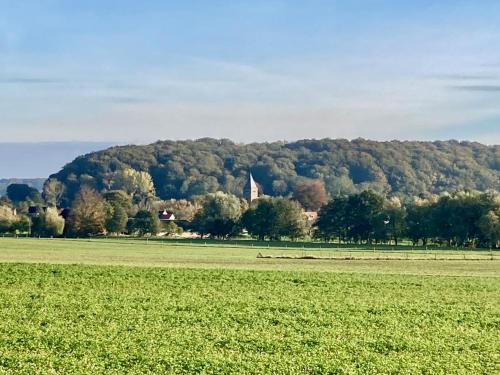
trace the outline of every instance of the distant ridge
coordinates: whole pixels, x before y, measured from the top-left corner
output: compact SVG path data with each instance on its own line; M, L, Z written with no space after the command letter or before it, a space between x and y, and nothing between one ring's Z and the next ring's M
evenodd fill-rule
M150 172L157 195L162 198L186 198L218 190L226 191L241 196L249 170L266 195L289 195L296 183L304 179L321 179L330 195L348 194L368 189L385 194L406 198L423 194L434 194L461 189L484 190L500 188L500 145L488 146L474 142L442 141L433 142L399 141L380 142L360 139L350 141L342 139L303 140L292 142L280 142L241 144L225 139L204 138L197 140L175 141L160 141L150 145L114 147L77 158L52 177L56 178L66 185L66 202L70 201L82 183L91 185L98 190L104 190L108 188L115 172L127 168Z

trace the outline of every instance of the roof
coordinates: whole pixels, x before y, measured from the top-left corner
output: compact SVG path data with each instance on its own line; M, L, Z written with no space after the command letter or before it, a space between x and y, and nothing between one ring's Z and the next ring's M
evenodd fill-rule
M161 221L171 221L175 220L175 216L173 212L165 210L161 210L159 211L158 212L158 216Z

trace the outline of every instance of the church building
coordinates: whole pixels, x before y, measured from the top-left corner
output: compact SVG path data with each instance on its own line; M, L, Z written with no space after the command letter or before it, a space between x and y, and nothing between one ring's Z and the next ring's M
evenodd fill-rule
M255 200L258 198L259 194L258 187L251 173L249 173L248 178L243 190L243 194L249 205Z

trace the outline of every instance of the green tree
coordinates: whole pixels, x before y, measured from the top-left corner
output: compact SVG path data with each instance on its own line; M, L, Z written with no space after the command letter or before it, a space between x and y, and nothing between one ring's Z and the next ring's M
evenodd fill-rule
M146 210L140 210L135 216L128 221L127 226L129 233L134 234L141 236L148 234L152 235L156 235L160 230L160 222L158 216L150 211Z
M109 233L119 234L124 233L127 227L128 217L127 211L120 205L113 206L108 204L108 208L107 215L105 225L106 231Z
M105 226L108 233L120 234L125 232L127 226L128 218L128 213L131 209L132 205L132 201L130 196L123 191L119 190L107 191L109 192L104 193L104 198L108 205L107 217Z
M347 207L347 212L349 213L348 222L348 236L356 242L363 241L371 242L375 237L375 229L382 218L381 216L384 206L384 198L371 191L363 191L362 193L353 195L348 198Z
M500 247L500 206L497 210L493 210L489 211L484 215L480 218L479 226L489 246L496 248Z
M69 235L80 236L87 236L100 234L105 232L105 225L108 207L101 195L91 188L84 186L77 194L71 207L67 225Z
M299 205L295 202L282 198L278 198L262 197L253 202L242 218L242 224L252 236L256 236L261 240L268 238L272 240L279 240L283 237L288 237L294 240L305 236L308 232L308 224L307 219Z
M315 236L326 241L330 240L335 237L337 237L339 241L345 241L349 230L348 209L348 197L337 197L321 208L318 217L318 219L315 224Z
M193 221L193 229L203 236L207 234L213 237L222 238L226 238L239 233L240 229L238 225L242 212L242 203L236 196L221 192L217 192L206 195L201 208L195 215Z
M429 240L434 235L433 220L433 208L431 203L415 203L411 204L407 207L406 226L407 235L412 241L414 245L417 245L420 240L425 247Z
M171 221L168 221L164 223L161 223L161 231L164 232L168 236L176 234L180 234L184 231L178 226L177 226L175 222Z
M31 220L29 217L22 215L24 216L20 216L18 220L13 223L12 228L15 232L19 234L24 233L29 233L31 228Z
M19 184L15 183L7 186L7 195L10 200L14 203L18 203L24 201L28 201L36 203L41 203L41 198L40 194L37 189L33 188L26 184Z
M119 206L126 210L130 210L132 206L132 200L130 196L124 191L120 190L112 190L104 193L103 196L106 201L107 202L114 207Z
M384 241L393 240L396 246L401 238L406 235L406 212L404 208L396 206L388 206L379 215L374 224L375 232L375 239Z
M34 236L49 237L53 237L62 235L64 230L65 225L65 221L59 214L57 208L50 207L45 210L41 210L41 212L32 218L31 232Z

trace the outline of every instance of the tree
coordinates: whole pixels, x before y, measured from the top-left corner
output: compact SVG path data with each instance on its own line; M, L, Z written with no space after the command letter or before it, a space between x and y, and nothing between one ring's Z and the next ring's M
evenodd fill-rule
M12 224L12 229L17 233L29 233L31 228L31 219L28 217L23 215L23 216L18 217L20 218Z
M307 219L299 205L296 203L283 198L277 198L263 197L256 200L243 215L242 220L243 225L251 235L256 236L261 240L268 238L272 240L279 240L284 236L296 239L303 237L308 233L308 224Z
M406 233L406 213L404 208L396 206L390 206L385 208L379 216L375 223L375 238L379 240L393 240L396 246L400 240Z
M350 196L347 201L348 223L348 236L356 242L364 240L370 242L375 236L375 227L384 219L380 216L384 207L384 198L371 191L364 191L364 192Z
M337 237L339 241L345 241L349 230L348 215L348 197L337 197L321 208L315 226L315 236L327 241L335 237Z
M64 229L65 225L65 220L59 214L57 208L50 207L31 218L32 222L31 231L34 236L49 237L59 236L63 234Z
M197 211L201 208L199 204L183 199L178 200L174 199L163 201L159 201L155 202L154 207L157 210L166 210L174 213L177 220L186 221L192 221Z
M65 191L65 185L61 182L55 178L49 178L45 183L43 187L43 191L42 196L46 203L50 206L57 207L61 202L61 200Z
M479 224L479 226L484 236L487 240L490 246L496 248L500 246L500 207L496 210L491 210L481 217Z
M107 216L105 224L106 231L109 233L120 234L125 232L127 225L128 219L128 215L126 210L122 206L118 205L114 206L108 204L108 209Z
M13 229L13 225L17 222L17 218L12 208L8 206L4 205L0 205L0 233L7 233L12 231Z
M155 191L153 182L151 176L148 172L140 171L131 168L127 168L114 173L110 177L110 185L113 189L118 190L122 190L126 192L132 196L137 195L146 196L150 195L154 195Z
M169 236L175 234L180 234L184 231L178 226L177 226L175 222L171 221L168 221L164 223L161 223L161 231L165 232L165 235Z
M406 227L407 235L412 241L414 245L417 245L420 240L425 247L427 245L429 238L431 238L434 232L432 225L433 217L433 206L429 203L425 203L421 204L415 203L407 206Z
M160 230L160 222L158 216L154 213L147 210L140 210L133 218L128 220L127 226L129 233L134 234L138 234L139 236L143 236L147 234L156 235Z
M24 201L30 201L36 203L41 203L41 198L40 194L37 189L33 188L26 184L19 184L15 183L8 186L7 189L7 196L12 202L17 203Z
M114 207L120 206L121 207L127 211L131 209L132 205L132 200L128 194L125 191L121 190L112 190L104 193L103 196L107 203Z
M205 198L201 208L195 215L193 221L193 229L202 235L208 234L213 237L222 238L237 234L239 231L238 223L242 213L242 202L234 195L219 192L208 194Z
M107 232L111 233L120 234L125 232L127 226L128 218L128 213L132 206L132 201L130 197L124 191L118 190L114 190L105 193L104 198L108 205L108 209L107 213L106 224L105 224Z
M293 191L293 195L294 199L298 201L306 211L318 211L328 200L328 196L325 190L323 183L319 180L309 180L296 184Z
M89 236L104 233L107 214L107 206L105 200L94 190L88 187L84 186L76 195L75 199L70 209L70 212L67 224L69 234L76 236Z

